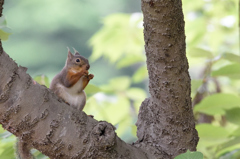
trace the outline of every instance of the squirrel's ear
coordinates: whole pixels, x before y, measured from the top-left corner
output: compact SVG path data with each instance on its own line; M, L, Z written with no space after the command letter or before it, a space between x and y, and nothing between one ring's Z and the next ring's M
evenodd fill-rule
M73 48L75 55L80 55L78 51L74 48Z
M68 51L68 59L70 59L74 56L73 55L70 50L69 47L67 47Z

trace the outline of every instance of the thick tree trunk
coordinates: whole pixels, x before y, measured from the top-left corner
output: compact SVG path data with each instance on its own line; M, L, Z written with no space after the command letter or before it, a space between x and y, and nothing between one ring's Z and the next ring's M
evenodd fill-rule
M144 101L141 106L137 123L138 130L137 132L138 140L136 143L137 146L149 150L154 154L156 158L172 158L177 155L184 152L188 149L192 150L196 150L196 146L198 142L198 135L195 126L191 103L191 99L190 95L191 91L190 86L190 79L188 71L188 64L186 56L185 47L184 19L183 17L181 0L142 0L142 9L144 17L144 31L145 47L147 59L147 65L149 76L149 88L151 96Z
M178 154L184 152L188 149L195 150L197 145L198 137L196 132L191 104L190 91L190 80L188 72L188 65L185 53L185 46L184 23L180 0L171 1L169 0L162 1L142 0L142 7L144 15L144 30L146 46L147 60L150 82L149 86L151 97L147 99L142 103L137 124L138 128L138 141L133 145L126 144L121 139L117 137L113 126L107 122L97 121L88 116L83 112L79 112L60 101L58 97L45 87L38 84L34 84L31 77L27 74L25 68L17 65L3 50L1 44L0 49L0 124L9 131L51 158L73 159L84 158L99 158L114 159L118 158L141 159L148 159L160 158L165 159L172 158ZM3 4L3 0L0 0L0 5ZM0 7L0 13L2 12L1 5Z

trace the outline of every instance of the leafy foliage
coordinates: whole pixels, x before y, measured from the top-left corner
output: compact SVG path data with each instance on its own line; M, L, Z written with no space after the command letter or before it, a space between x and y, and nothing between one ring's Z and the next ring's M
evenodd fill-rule
M4 16L3 16L1 17L0 18L0 39L3 40L8 40L9 35L11 35L11 31L10 30L7 26L7 24L6 20Z
M212 71L212 75L213 77L222 76L227 76L227 77L239 79L240 77L240 63L233 63L235 64L230 64L220 68L218 70Z
M41 85L45 85L47 87L51 86L50 85L48 77L47 77L44 75L38 75L40 76L35 76L33 80L34 80L33 83L35 81Z
M223 115L225 114L225 110L233 108L240 108L240 97L232 94L217 93L219 94L215 94L208 96L202 100L199 104L195 105L194 110L195 112L199 112L210 115Z
M93 46L93 52L90 58L91 60L95 60L102 56L106 57L110 62L115 62L121 60L126 57L128 57L123 61L120 62L122 63L117 65L120 66L124 63L132 64L139 60L142 61L143 57L139 53L143 52L143 48L144 44L143 39L142 14L137 13L131 15L127 14L114 14L107 17L103 19L103 25L102 29L97 32L90 40L90 45Z
M177 159L203 159L203 154L200 152L190 152L189 149L186 153L179 155L176 157L174 158Z
M1 126L0 128L0 158L7 159L15 159L13 146L14 144L16 139L15 136L11 135L12 134L6 131L5 132Z

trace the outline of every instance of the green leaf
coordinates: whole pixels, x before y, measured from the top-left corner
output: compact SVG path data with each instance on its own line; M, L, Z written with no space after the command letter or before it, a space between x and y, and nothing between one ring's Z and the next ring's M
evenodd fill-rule
M120 122L116 124L116 132L118 136L123 136L123 135L127 137L129 137L131 135L136 136L136 134L131 134L132 130L132 120L131 116L127 115L125 115L124 119L123 117L121 121L118 121Z
M200 138L202 143L200 143L205 145L205 147L206 147L222 143L227 142L225 141L229 140L230 133L225 129L221 127L210 125L212 124L200 124L196 126L196 130L198 131L198 134Z
M187 152L183 154L181 154L174 158L175 159L203 159L203 154L200 152L190 152L188 149Z
M143 29L142 27L139 27L139 25L142 21L142 14L131 14L133 15L125 14L113 14L104 18L103 22L104 24L101 30L98 31L90 40L90 44L93 48L93 52L90 58L90 60L96 60L102 56L106 58L111 62L113 63L129 55L137 55L142 54L143 50L144 50Z
M12 136L5 138L1 139L0 142L0 158L3 159L15 159L14 151L14 147L13 149L16 140L15 136L12 135Z
M240 137L237 137L233 139L222 144L218 146L218 150L216 151L224 151L222 150L227 149L240 143Z
M44 75L40 75L35 77L34 76L34 81L35 81L41 85L45 85L47 87L51 86L50 85L48 77Z
M203 82L202 80L191 80L191 88L192 92L196 92Z
M0 154L0 158L3 159L15 159L15 155L13 154L15 154L13 146L13 143L8 143L10 144L4 144L2 148L2 146L0 146L1 150L3 150Z
M142 81L146 79L148 75L147 68L145 65L141 67L135 72L135 74L133 76L133 82L136 83L142 82Z
M212 75L213 77L222 76L226 76L232 78L238 78L236 79L240 78L240 64L232 64L222 67L219 69L215 71L212 71Z
M0 39L3 40L8 40L9 35L11 35L11 31L10 30L7 26L7 24L4 16L0 17Z
M120 68L127 67L131 65L135 64L139 62L145 62L145 58L144 58L145 56L141 54L137 55L130 55L122 59L117 63L117 67Z
M144 90L140 88L136 88L132 87L133 88L128 89L126 92L127 97L133 100L139 100L143 101L146 97L147 96L145 91Z
M101 89L106 92L124 91L128 89L126 88L129 88L131 84L131 82L130 78L126 76L121 76L123 77L119 77L111 79L108 85L105 85L101 86Z
M132 125L131 127L132 129L131 134L132 132L132 135L136 136L137 132L137 128L136 125Z
M226 110L226 117L227 121L231 122L240 126L240 108L234 108L232 109Z
M125 76L121 77L118 77L111 80L110 79L110 84L114 90L116 90L120 91L125 90L130 87L131 83L131 81L129 77Z
M4 41L8 40L10 34L11 36L11 33L8 33L4 31L1 29L0 30L0 39Z
M240 137L240 127L238 128L237 129L233 131L231 135L233 136Z
M214 94L205 98L198 104L194 107L194 111L197 112L206 113L204 114L212 115L221 114L221 115L225 114L225 109L230 109L236 107L240 107L240 97L231 94L217 93L219 94Z
M107 118L110 119L112 124L116 124L121 122L121 120L128 118L129 114L128 115L130 103L126 98L118 96L118 100L115 102L107 106L106 109L104 113L107 114Z
M193 47L197 46L202 39L206 33L206 27L198 27L201 26L206 26L206 20L202 17L198 17L200 18L196 18L194 21L190 21L186 22L186 31L187 39L186 37L187 44L189 47ZM188 50L187 53L189 54ZM200 1L195 1L198 2ZM196 30L197 27L197 32Z
M232 62L236 62L240 63L240 56L232 53L225 53L222 55L222 59L223 58Z
M209 58L207 59L213 58L213 54L209 51L199 48L193 48L189 50L188 53L189 56L199 58Z
M5 131L2 127L2 125L0 125L0 133L6 132Z
M101 91L102 90L98 87L92 84L88 84L84 90L86 93L87 94L88 94L92 95L97 93Z

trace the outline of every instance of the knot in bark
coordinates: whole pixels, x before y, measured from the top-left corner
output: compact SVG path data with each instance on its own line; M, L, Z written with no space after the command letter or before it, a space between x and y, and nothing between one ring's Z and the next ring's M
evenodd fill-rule
M100 122L93 128L93 130L91 134L93 140L94 146L98 147L99 149L103 149L105 150L110 149L114 146L116 142L116 138L115 127L112 125L106 122L102 122L104 121Z

